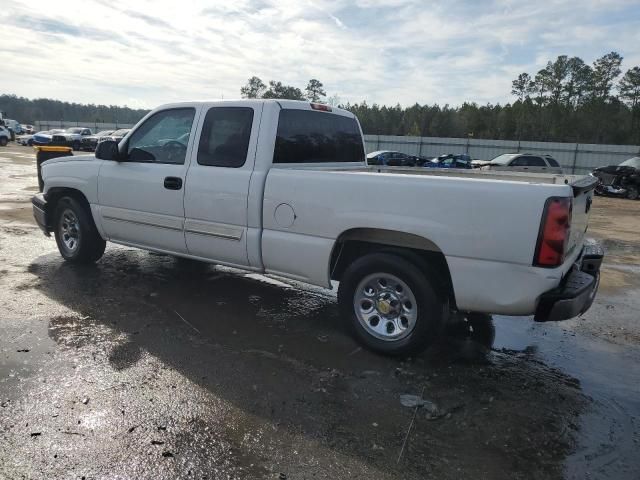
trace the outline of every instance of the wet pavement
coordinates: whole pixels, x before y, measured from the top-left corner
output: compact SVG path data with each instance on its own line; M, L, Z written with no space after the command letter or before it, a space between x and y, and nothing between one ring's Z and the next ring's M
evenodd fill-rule
M640 203L598 198L594 203L592 234L604 240L609 250L600 293L593 308L583 318L555 324L537 324L526 318L497 317L476 325L473 337L453 331L422 355L405 360L383 358L362 349L348 335L338 316L334 292L279 279L194 263L111 245L96 266L75 267L62 261L52 239L46 239L32 222L29 200L37 184L31 149L12 146L0 152L0 478L209 478L322 478L441 479L598 478L637 479L640 471L640 330L638 326L640 243L634 223ZM421 396L434 404L433 408L407 408L399 400L405 393Z

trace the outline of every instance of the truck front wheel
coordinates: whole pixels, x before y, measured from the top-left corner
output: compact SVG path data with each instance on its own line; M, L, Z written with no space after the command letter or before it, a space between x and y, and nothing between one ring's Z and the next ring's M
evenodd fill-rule
M64 196L57 203L54 216L55 220L54 234L60 254L66 261L77 263L93 263L102 257L106 246L106 242L101 237L97 230L91 214L85 206L74 198Z
M431 278L420 269L404 258L393 254L383 253L373 253L360 258L353 262L343 274L338 291L338 300L342 316L348 321L356 338L367 347L377 352L390 355L407 355L421 351L438 337L444 314L444 302L438 294Z

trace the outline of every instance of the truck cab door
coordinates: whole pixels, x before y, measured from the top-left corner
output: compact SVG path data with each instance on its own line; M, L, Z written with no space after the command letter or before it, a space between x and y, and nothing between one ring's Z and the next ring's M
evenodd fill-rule
M248 223L248 199L250 182L254 166L262 108L262 104L232 103L226 102L222 104L210 104L204 108L200 120L197 150L187 175L185 197L185 239L189 254L218 263L243 267L250 266L247 249Z
M169 252L187 253L183 230L184 222L184 184L193 142L192 131L197 112L195 107L160 110L150 116L122 141L121 149L126 157L120 161L104 161L100 169L98 179L98 206L101 222L106 235L111 241Z

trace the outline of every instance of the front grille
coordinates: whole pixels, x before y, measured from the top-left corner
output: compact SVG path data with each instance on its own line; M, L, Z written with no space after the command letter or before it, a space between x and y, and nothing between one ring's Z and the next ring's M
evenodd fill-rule
M55 144L65 144L67 143L67 139L65 136L61 135L53 135L52 138L51 142Z

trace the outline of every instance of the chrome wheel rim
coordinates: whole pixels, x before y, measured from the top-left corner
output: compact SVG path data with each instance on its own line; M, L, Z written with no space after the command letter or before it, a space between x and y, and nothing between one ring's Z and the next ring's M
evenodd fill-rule
M70 209L65 209L61 216L59 228L60 237L65 248L68 252L73 253L78 249L80 240L80 229L79 222L75 213Z
M359 283L355 291L353 303L355 313L360 323L367 333L381 340L388 341L398 341L409 335L415 327L418 313L418 309L415 296L407 284L399 278L389 273L376 273L367 276Z

